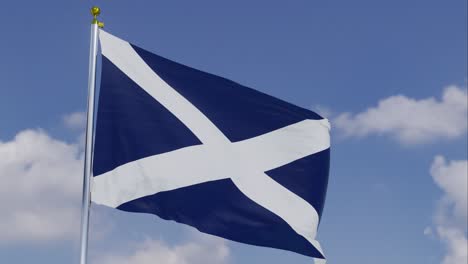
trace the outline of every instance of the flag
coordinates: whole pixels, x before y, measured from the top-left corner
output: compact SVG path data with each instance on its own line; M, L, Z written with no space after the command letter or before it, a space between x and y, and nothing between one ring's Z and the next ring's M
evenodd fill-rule
M98 103L93 161L92 202L130 212L154 214L164 219L186 224L206 233L243 243L286 250L324 260L324 254L315 237L322 213L327 189L330 153L329 121L318 114L220 77L185 66L156 55L100 30L100 40L102 52L102 72Z

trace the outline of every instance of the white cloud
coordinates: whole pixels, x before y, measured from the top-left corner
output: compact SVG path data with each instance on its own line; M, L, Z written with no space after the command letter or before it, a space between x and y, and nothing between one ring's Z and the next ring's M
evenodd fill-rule
M43 130L26 130L17 134L13 140L6 142L0 142L0 198L3 202L0 205L2 216L0 223L0 243L8 242L9 243L21 241L38 241L62 239L69 239L78 233L79 221L79 200L81 189L82 160L78 146L49 137Z
M442 264L464 264L468 263L468 245L466 233L459 228L450 228L442 226L437 227L437 233L441 240L446 244L448 252L444 258Z
M467 220L468 221L467 213L468 207L468 160L451 161L447 162L443 156L436 156L432 164L430 171L435 183L443 190L444 194L439 203L435 215L435 230L438 237L447 246L447 253L443 260L443 264L466 264L468 260Z
M87 118L85 113L83 112L75 112L66 115L63 117L63 121L66 126L71 129L75 129L80 130L84 129L86 125L86 120Z
M220 264L229 263L229 248L223 240L215 238L202 237L193 239L193 241L179 245L171 246L159 240L148 240L134 247L134 251L132 253L125 255L111 254L96 259L93 263L106 264L126 264L130 263L137 264L152 264L156 263L173 264Z
M444 192L445 196L443 199L443 204L446 205L453 206L453 216L459 219L467 220L468 197L467 193L468 179L467 172L468 174L468 161L466 160L453 161L447 162L443 156L436 156L431 167L431 175L436 183Z
M445 88L441 99L429 98L419 100L400 95L393 96L379 101L377 106L356 114L348 113L344 113L338 116L334 121L334 125L343 132L347 136L353 136L360 137L372 134L385 134L393 136L403 143L420 143L432 141L439 139L451 139L466 135L467 127L467 122L468 100L466 88L454 86L450 86Z

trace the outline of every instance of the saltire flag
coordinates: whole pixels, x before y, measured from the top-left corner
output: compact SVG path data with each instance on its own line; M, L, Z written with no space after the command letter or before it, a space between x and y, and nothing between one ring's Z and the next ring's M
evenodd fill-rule
M324 205L328 180L330 152L329 122L318 114L220 77L185 66L151 53L101 30L102 72L98 104L93 162L92 202L130 212L154 214L166 220L171 220L191 226L202 232L243 243L291 251L318 259L320 263L324 262L324 253L315 237Z

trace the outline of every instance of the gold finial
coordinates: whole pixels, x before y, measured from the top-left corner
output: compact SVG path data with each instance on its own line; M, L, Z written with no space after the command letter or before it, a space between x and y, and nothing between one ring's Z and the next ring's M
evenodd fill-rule
M93 6L90 11L93 16L92 24L96 24L101 28L105 27L104 26L104 23L99 21L98 21L97 17L100 15L101 11L99 7L95 6Z
M100 8L96 6L93 6L91 9L91 13L94 17L98 17L96 16L100 15Z

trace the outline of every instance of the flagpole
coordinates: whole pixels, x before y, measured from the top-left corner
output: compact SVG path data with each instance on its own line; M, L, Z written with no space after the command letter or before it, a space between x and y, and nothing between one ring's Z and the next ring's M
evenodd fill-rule
M96 19L100 13L100 9L97 7L91 7L91 13L93 16L91 27L90 48L89 64L88 85L87 119L86 136L85 148L84 167L83 189L82 198L81 227L80 260L80 264L87 264L89 221L91 197L90 190L90 182L92 174L92 158L93 148L94 126L94 107L95 103L96 69L97 60L98 40L99 28L104 25Z

